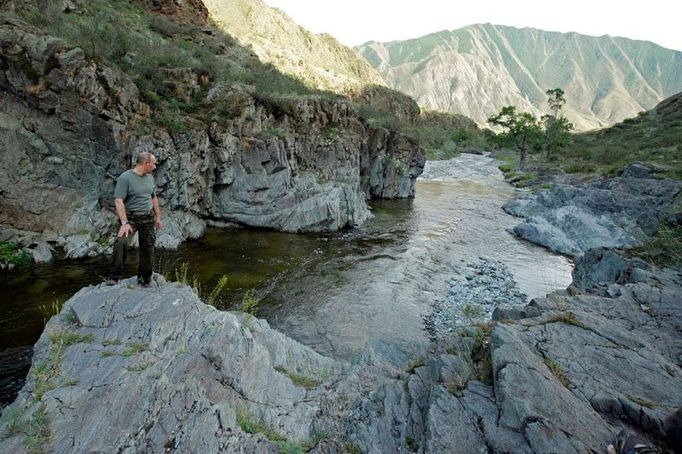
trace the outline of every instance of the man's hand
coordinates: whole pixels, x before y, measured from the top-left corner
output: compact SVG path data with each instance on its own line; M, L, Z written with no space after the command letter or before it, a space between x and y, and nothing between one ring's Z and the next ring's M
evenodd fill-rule
M162 228L162 224L161 217L159 216L155 216L154 221L155 226L156 230L160 230Z
M118 237L126 237L133 234L132 227L127 223L120 227L118 233Z

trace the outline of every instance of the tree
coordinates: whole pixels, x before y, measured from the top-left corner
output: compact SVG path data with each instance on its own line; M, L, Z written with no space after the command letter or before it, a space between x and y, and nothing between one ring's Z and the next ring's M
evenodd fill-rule
M550 152L566 147L570 142L570 132L575 127L568 119L561 114L562 109L566 102L563 89L555 88L546 91L548 98L548 102L552 115L544 115L541 119L545 129L544 148L549 158Z
M520 153L520 167L524 167L528 148L534 144L542 134L542 130L535 116L527 112L518 113L515 107L511 106L504 106L497 115L488 118L488 123L506 128L506 132L502 133L504 137L514 144Z

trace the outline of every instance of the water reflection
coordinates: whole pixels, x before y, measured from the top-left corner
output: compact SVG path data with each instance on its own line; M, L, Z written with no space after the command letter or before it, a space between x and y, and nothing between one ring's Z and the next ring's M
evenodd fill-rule
M313 235L241 230L210 230L202 240L184 244L178 251L159 251L157 269L171 277L187 262L190 281L193 276L209 291L223 275L228 275L227 289L219 303L224 309L236 308L246 290L256 288L263 301L259 314L281 331L323 353L346 358L358 352L370 338L416 343L427 343L422 320L431 302L447 293L447 280L458 271L458 264L483 256L506 264L524 292L530 296L540 296L570 283L571 264L564 258L527 243L516 240L505 230L520 222L499 209L516 191L503 182L494 162L488 158L464 156L451 163L441 164L439 179L417 182L417 194L414 200L372 201L373 220L351 231ZM108 272L108 259L64 262L35 267L27 271L0 275L0 294L4 295L0 313L0 403L13 399L27 372L31 348L42 332L46 314L55 302L62 302L85 286L101 282ZM127 269L132 276L136 266L132 260Z

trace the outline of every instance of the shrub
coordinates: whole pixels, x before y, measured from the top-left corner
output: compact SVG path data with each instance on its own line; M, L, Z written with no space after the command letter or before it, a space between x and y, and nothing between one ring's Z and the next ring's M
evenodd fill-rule
M17 266L23 266L28 265L31 261L29 254L25 250L21 250L12 242L0 241L0 263L11 264Z

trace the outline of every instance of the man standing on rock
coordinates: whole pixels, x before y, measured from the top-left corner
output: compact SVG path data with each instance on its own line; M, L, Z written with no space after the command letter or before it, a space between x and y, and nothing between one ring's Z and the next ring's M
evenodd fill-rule
M144 287L148 287L151 282L156 236L156 231L162 227L159 205L156 190L155 180L151 174L156 168L156 159L154 155L148 152L142 152L138 155L135 167L122 173L118 178L114 194L115 209L120 221L120 225L114 248L114 255L108 283L115 284L121 279L130 241L136 230L139 238L139 254L138 283Z

